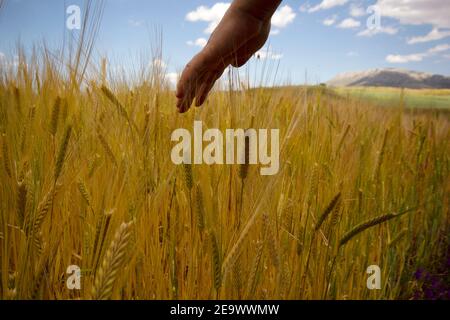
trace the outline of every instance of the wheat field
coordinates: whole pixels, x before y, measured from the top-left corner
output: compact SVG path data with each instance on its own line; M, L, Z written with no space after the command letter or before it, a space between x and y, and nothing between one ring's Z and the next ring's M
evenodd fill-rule
M434 111L415 113L400 103L387 108L376 107L359 99L343 98L322 87L247 88L215 90L203 108L196 108L183 115L176 114L174 94L158 71L147 75L132 86L118 78L108 81L106 61L102 63L97 74L82 84L72 73L60 68L52 56L44 54L42 59L27 59L21 54L17 67L1 69L0 80L1 183L0 190L0 299L399 299L426 298L427 284L417 274L417 269L438 275L447 258L449 245L450 135L449 114ZM178 128L192 129L194 120L201 120L208 128L280 128L280 171L274 176L260 176L259 165L174 165L170 160L172 131ZM67 268L72 265L81 267L81 289L69 290L67 286ZM368 290L366 268L377 264L381 272L381 289ZM448 268L440 279L448 278Z

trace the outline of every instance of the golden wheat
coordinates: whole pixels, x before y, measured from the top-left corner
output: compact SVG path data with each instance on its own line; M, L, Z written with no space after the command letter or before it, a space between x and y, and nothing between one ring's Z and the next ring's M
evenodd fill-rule
M112 241L110 246L106 252L102 263L96 275L91 298L99 300L106 300L112 298L114 282L117 280L119 271L125 262L127 255L127 248L131 234L131 229L133 225L133 221L128 223L122 223L116 233Z

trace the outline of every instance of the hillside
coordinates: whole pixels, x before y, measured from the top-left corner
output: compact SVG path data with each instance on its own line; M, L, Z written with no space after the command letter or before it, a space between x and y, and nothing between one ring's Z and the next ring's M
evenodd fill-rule
M427 73L412 71L401 69L388 68L386 69L375 69L358 72L347 72L338 75L326 83L330 86L341 87L357 86L384 87L390 87L418 89L450 89L450 77L446 77L441 75L435 75Z

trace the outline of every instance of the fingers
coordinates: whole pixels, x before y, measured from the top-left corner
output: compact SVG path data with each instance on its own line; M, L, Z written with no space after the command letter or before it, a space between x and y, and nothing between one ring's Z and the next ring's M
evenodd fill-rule
M177 108L180 113L186 112L190 107L195 96L198 84L201 83L201 77L202 75L200 71L201 65L201 60L198 54L188 63L183 71L181 76L177 84L176 97L178 98L177 103Z
M220 76L224 70L223 61L217 63L217 61L211 62L201 56L206 52L202 52L191 61L189 62L183 72L177 85L176 96L178 98L177 103L177 108L180 113L188 111L195 97L196 100L196 105L199 106L203 103L215 82Z
M205 101L208 95L215 83L217 79L221 76L222 72L218 71L215 71L209 78L205 79L204 83L201 85L196 95L196 104L194 104L198 107L202 105Z
M194 97L190 92L186 94L181 98L178 98L177 104L176 106L178 110L179 113L185 113L190 107L194 98Z

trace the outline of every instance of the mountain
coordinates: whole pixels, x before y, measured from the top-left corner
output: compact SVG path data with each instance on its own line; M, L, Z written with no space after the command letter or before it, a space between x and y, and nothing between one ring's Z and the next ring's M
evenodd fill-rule
M353 86L370 86L397 87L419 89L423 88L432 89L450 89L450 77L446 77L441 75L435 75L427 73L406 70L393 68L387 68L385 69L375 69L358 72L351 72L343 73L338 75L326 83L330 86L340 87Z

